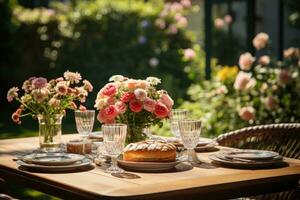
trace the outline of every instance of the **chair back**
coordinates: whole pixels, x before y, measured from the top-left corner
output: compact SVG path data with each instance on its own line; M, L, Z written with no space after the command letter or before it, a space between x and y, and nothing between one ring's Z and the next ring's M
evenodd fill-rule
M298 159L300 159L300 123L286 123L282 124L277 124L261 125L249 127L226 133L221 135L216 138L216 140L220 145L225 146L238 148L245 149L253 149L268 150L277 152L281 155L287 157Z

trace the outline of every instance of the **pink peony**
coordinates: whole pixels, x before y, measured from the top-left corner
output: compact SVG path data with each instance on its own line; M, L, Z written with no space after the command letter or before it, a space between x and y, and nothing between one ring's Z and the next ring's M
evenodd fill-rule
M193 60L196 56L196 54L194 50L190 48L186 49L183 50L184 58L187 60Z
M144 100L144 109L149 112L153 112L155 108L155 106L157 102L154 100L148 97Z
M244 107L240 109L239 114L239 115L243 120L247 121L254 120L255 118L255 109L253 107L249 106L248 107Z
M220 18L216 18L214 22L214 25L216 29L222 29L225 25L225 24L224 20Z
M120 99L121 102L126 103L134 99L135 98L135 94L131 92L127 92L123 94Z
M266 55L265 55L261 57L260 57L258 62L262 65L268 65L270 62L270 57Z
M167 106L160 102L158 102L155 106L154 113L156 117L162 119L168 116L169 114L169 108L168 110Z
M247 52L241 55L240 56L239 61L239 65L242 70L250 70L252 65L255 60L255 56L254 58L249 52Z
M46 79L42 77L37 77L39 78L35 78L32 82L32 87L35 89L41 89L47 86L47 79Z
M129 103L129 107L132 112L137 112L135 113L141 112L142 108L143 110L143 105L141 101L135 100L131 100Z
M101 90L100 93L103 95L108 96L110 97L115 95L117 91L117 89L116 84L112 83L110 83L106 84Z
M282 83L287 84L292 78L292 76L289 70L285 69L281 69L278 76L279 77L279 81Z
M261 50L259 49L265 48L268 42L269 38L268 34L262 32L258 34L257 34L253 40L252 42L254 47L258 50Z
M273 97L269 96L271 97L267 97L265 101L265 104L267 108L271 110L275 109L278 105L278 104L277 100Z
M171 109L174 104L174 102L171 97L167 94L162 94L159 101L166 105L168 108L168 109L172 110Z
M240 91L251 88L252 87L256 84L256 83L255 79L251 78L251 75L248 73L247 73L240 71L236 78L234 83L234 87L236 90L240 90Z
M144 101L144 100L147 96L147 94L146 90L138 88L134 90L135 97L137 100Z

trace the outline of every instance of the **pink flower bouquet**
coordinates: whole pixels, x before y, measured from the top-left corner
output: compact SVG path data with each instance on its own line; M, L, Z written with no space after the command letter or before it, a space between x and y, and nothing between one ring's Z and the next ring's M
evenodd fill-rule
M77 109L75 101L85 102L88 92L92 91L93 87L89 81L85 80L81 83L80 82L82 78L80 74L76 72L76 73L68 71L64 73L64 77L57 78L49 81L45 78L41 77L32 77L24 82L22 88L24 92L23 96L20 97L18 88L14 87L9 90L7 94L7 100L11 103L14 99L20 102L20 106L12 115L12 120L21 125L20 117L26 116L30 115L35 118L37 117L39 121L40 149L44 151L58 151L61 143L61 121L66 109ZM79 109L84 109L82 105Z
M165 90L158 90L154 87L161 82L160 79L153 77L149 77L145 80L140 80L130 79L120 75L115 75L110 78L111 83L106 84L98 93L95 103L95 108L99 110L99 113L97 117L100 123L108 124L109 123L124 123L128 125L127 139L127 143L139 141L145 139L146 135L143 133L143 129L150 125L162 125L162 119L168 118L174 102Z

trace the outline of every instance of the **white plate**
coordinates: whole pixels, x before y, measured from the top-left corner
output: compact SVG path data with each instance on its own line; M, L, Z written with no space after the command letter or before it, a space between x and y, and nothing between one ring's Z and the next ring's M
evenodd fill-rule
M237 150L224 153L224 156L228 158L237 158L253 160L268 160L278 156L280 155L276 152L270 151L258 150L246 149L244 150Z
M240 160L234 160L228 159L221 153L217 154L214 154L209 156L210 159L215 162L219 164L222 164L226 166L232 167L251 168L264 167L268 167L280 164L283 164L283 160L281 156L279 156L272 159L274 160L265 161L259 160L261 161L253 161L253 160L249 162Z
M91 160L87 159L83 159L83 160L77 162L69 165L57 166L48 166L35 164L27 163L21 160L18 160L17 163L19 165L27 168L40 170L45 171L64 171L73 170L78 168L87 166L91 164L92 163Z
M181 161L169 162L138 162L126 161L119 159L118 162L119 166L125 169L126 170L130 170L148 172L159 172L171 170L175 168L175 166L179 164L180 162Z
M50 166L56 166L69 165L81 160L82 160L86 157L82 156L84 155L65 153L34 153L30 154L23 156L21 160L27 163Z

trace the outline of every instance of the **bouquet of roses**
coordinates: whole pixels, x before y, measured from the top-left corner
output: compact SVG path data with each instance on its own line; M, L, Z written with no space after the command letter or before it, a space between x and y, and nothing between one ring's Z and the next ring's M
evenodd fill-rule
M82 78L80 74L76 72L70 72L68 71L64 73L64 77L59 78L51 80L48 82L46 78L40 77L32 77L27 80L23 83L22 89L24 90L24 95L19 98L19 90L17 87L13 87L8 91L7 96L7 100L10 102L14 100L14 99L20 102L20 106L12 115L12 120L19 124L21 123L20 118L21 117L29 115L35 117L38 115L48 116L50 118L55 115L60 114L65 114L65 109L78 109L74 101L78 100L82 103L85 102L88 92L92 92L93 87L88 80L83 80L83 83L79 86L80 82Z
M142 140L147 136L143 133L143 129L151 125L156 125L162 126L162 119L168 118L174 102L165 90L158 90L154 87L162 81L154 77L149 77L145 80L138 80L132 79L119 75L115 75L110 78L111 83L106 84L99 92L95 102L95 106L99 111L97 118L101 123L113 123L118 122L127 124L128 128L127 135L127 142L132 142Z

